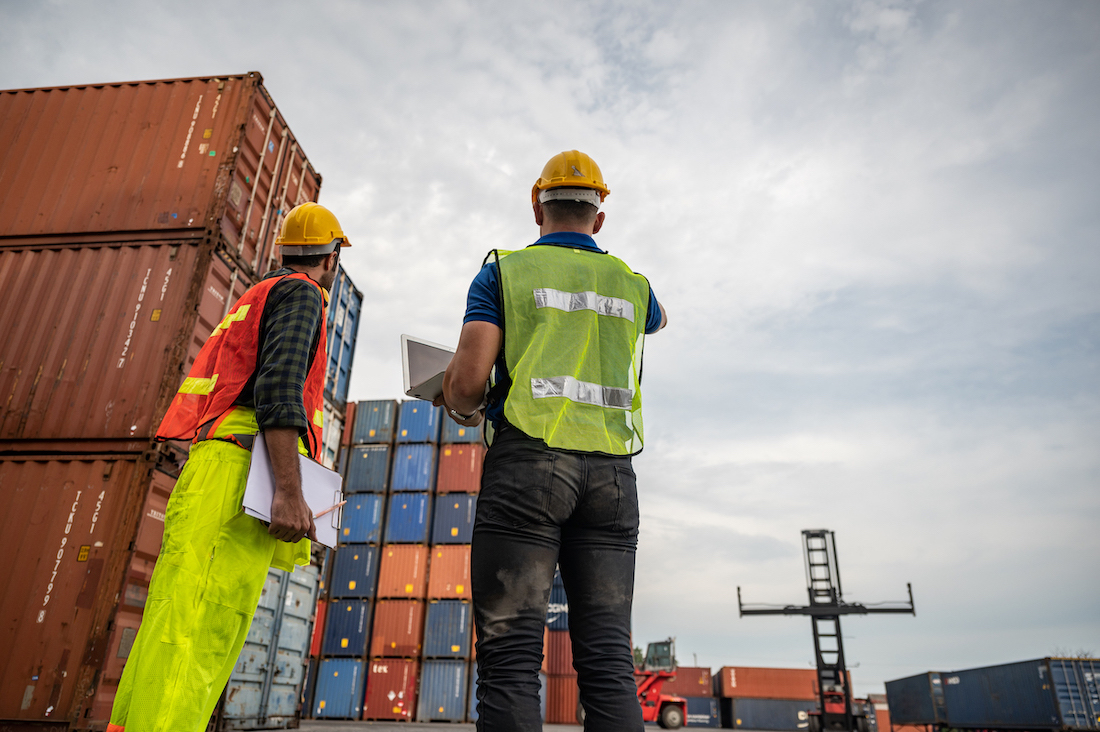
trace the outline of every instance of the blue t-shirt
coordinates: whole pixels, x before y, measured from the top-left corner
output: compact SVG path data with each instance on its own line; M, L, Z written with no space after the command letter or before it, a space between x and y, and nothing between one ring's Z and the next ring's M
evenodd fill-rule
M497 263L490 261L483 266L469 288L466 313L462 322L482 321L492 323L503 329L504 325L503 311L499 290L499 272ZM572 232L557 232L542 237L530 246L547 245L558 245L601 253L606 253L597 247L593 238L589 235ZM650 288L645 329L645 334L651 334L660 329L662 317L660 308L652 288ZM486 417L497 426L503 421L503 401L498 401L487 406ZM504 374L504 363L502 355L496 362L498 375Z

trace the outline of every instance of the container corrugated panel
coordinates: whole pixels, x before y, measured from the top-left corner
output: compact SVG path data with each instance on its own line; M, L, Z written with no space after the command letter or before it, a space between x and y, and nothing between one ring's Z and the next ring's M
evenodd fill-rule
M419 600L396 600L380 599L375 606L375 616L370 645L370 655L374 657L419 657L423 646L423 638L425 607L424 602Z
M687 697L702 697L713 696L713 682L710 668L696 667L686 667L680 666L675 670L676 676L672 679L666 681L662 687L662 693Z
M381 539L382 523L383 495L372 493L354 493L344 495L347 502L342 508L339 536L341 543L379 543Z
M438 475L436 483L437 493L477 493L480 489L485 449L482 444L445 444L440 446L438 462Z
M691 727L706 727L717 728L721 726L718 700L709 696L704 697L685 697L687 705L687 712L684 726ZM663 687L661 693L665 693Z
M1095 730L1100 728L1100 661L1093 659L1070 659L1052 658L1047 660L1054 686L1055 697L1058 704L1064 726L1070 728Z
M354 444L381 443L389 443L393 441L397 402L390 400L358 401L355 412L355 420L352 440Z
M424 599L427 591L428 547L421 545L394 545L385 545L382 551L381 568L379 573L378 598L415 599Z
M1063 722L1063 716L1051 671L1049 658L958 671L942 674L947 713L947 724L953 727L1015 729L1055 729L1072 726ZM1087 687L1075 685L1077 701L1092 701L1091 719L1084 718L1073 727L1081 729L1098 729L1100 722L1096 715L1096 707L1100 705L1100 699L1087 700ZM1092 668L1092 692L1096 693L1095 662L1086 661ZM1067 706L1071 705L1067 693Z
M383 493L387 491L390 469L391 445L370 445L368 446L358 446L351 448L345 470L344 489L346 493Z
M723 667L715 677L715 688L718 696L730 698L745 698L799 700L816 700L817 670L809 669L796 669L749 667Z
M467 719L471 722L476 722L479 716L477 709L477 689L478 675L477 662L470 663L471 669L470 691L469 695L470 699ZM540 689L539 694L541 719L545 721L547 714L547 674L541 671L539 672L540 684Z
M471 599L470 574L470 545L437 545L432 548L428 592L428 599Z
M946 712L941 674L937 672L930 672L886 682L886 691L892 724L932 725L946 722Z
M473 523L476 512L476 494L453 493L436 496L431 544L468 544L472 542Z
M110 235L126 232L130 237L165 238L182 235L200 239L210 227L240 250L239 256L262 274L273 252L272 244L283 214L297 203L316 200L321 182L256 73L242 75L102 84L0 92L0 138L7 142L0 152L0 230L5 236L38 237L78 233Z
M559 573L556 573L551 589L546 622L549 629L556 631L568 631L569 627L568 599Z
M354 431L356 407L356 402L346 402L345 409L345 428L342 435L342 447L350 447L352 443L352 438Z
M569 631L550 630L546 639L545 649L546 661L546 668L548 673L555 676L576 676L577 673L573 665L573 651Z
M817 709L817 701L807 700L791 700L752 698L721 699L722 727L751 730L786 730L796 732L808 729L809 712Z
M575 724L579 697L579 690L576 676L560 676L548 675L547 680L547 687L546 722L554 724Z
M340 451L343 431L343 420L333 404L326 398L324 402L323 415L322 464L329 469L333 469Z
M417 721L445 721L460 722L465 720L467 701L468 665L464 660L427 660L422 663L421 678L417 708Z
M419 663L417 659L375 658L368 663L370 671L367 682L367 689L362 719L367 720L386 720L411 721L415 715Z
M352 659L325 659L320 663L313 703L313 718L356 719L361 715L364 692L365 670L363 661Z
M394 456L391 485L392 491L431 491L434 483L434 472L436 451L434 445L428 444L406 444L396 446Z
M329 592L331 598L372 598L375 594L376 581L379 576L378 547L374 545L362 544L349 544L340 547L335 551L332 574L330 581Z
M430 525L431 494L427 493L403 493L391 494L386 520L385 543L408 543L427 544Z
M471 646L472 608L470 602L454 600L433 600L428 602L425 626L423 656L427 658L440 658L469 659Z
M430 402L422 400L405 401L400 405L396 438L396 443L436 443L438 439L442 415L441 408L432 406Z
M482 443L482 426L472 427L466 427L458 424L452 420L447 418L443 418L440 436L440 443Z
M329 354L325 385L325 396L339 404L346 403L363 297L354 285L341 264L338 269L331 291L326 323Z
M361 657L366 654L370 631L372 603L368 600L332 601L328 614L322 647L322 655L333 656Z

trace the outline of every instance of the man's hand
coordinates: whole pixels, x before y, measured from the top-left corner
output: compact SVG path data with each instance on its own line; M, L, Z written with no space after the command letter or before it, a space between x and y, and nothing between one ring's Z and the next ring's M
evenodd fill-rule
M267 532L278 540L293 543L307 536L316 542L316 535L312 512L302 494L298 447L298 431L294 428L270 428L264 434L274 473L275 491L271 508L271 521Z

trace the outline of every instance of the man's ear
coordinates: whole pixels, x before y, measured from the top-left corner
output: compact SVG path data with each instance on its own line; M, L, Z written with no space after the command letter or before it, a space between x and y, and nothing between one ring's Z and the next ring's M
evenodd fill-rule
M536 225L541 227L543 223L544 217L544 212L541 203L536 200L533 203L533 209L535 221Z
M338 263L339 255L339 250L337 249L328 255L324 263L326 272L334 269Z

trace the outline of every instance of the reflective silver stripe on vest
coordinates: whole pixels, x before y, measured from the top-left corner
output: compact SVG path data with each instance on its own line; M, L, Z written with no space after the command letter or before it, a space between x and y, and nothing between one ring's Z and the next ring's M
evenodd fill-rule
M575 402L588 404L601 407L628 410L632 407L633 395L631 389L608 387L581 381L568 376L549 378L531 378L532 398L563 397Z
M534 292L536 308L549 307L567 312L573 312L581 310L591 310L601 315L623 318L634 323L634 304L625 299L599 295L593 291L571 293L549 288L536 288Z

